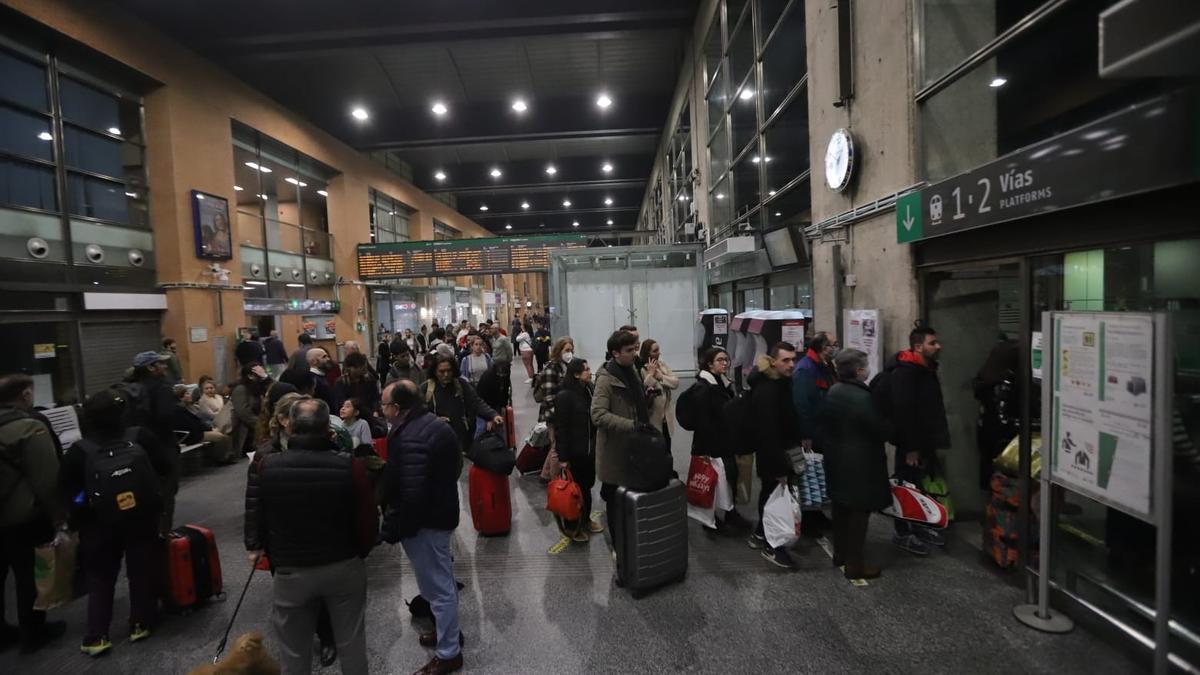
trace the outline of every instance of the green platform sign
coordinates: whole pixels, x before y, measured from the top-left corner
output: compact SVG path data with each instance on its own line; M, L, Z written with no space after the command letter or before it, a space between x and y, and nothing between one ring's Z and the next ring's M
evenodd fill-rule
M923 231L922 202L920 192L914 192L902 196L897 199L896 214L897 243L907 243L924 238Z

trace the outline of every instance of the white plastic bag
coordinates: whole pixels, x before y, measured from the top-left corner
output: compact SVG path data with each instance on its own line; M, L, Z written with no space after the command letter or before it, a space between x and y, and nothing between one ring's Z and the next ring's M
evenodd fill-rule
M712 507L706 509L690 503L687 504L687 512L689 517L710 528L717 527L716 515L733 509L732 491L726 478L722 458L708 458L718 477L715 488L715 493Z
M772 493L765 505L763 515L763 524L764 534L768 544L773 548L790 546L800 538L802 512L800 502L786 485L778 485Z

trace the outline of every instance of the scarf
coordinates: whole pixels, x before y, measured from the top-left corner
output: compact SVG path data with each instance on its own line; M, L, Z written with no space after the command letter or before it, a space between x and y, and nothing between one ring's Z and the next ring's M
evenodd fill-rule
M642 383L638 379L636 370L632 367L622 367L614 360L609 360L604 367L611 375L621 381L625 386L627 398L636 410L636 418L639 423L649 423L649 409Z

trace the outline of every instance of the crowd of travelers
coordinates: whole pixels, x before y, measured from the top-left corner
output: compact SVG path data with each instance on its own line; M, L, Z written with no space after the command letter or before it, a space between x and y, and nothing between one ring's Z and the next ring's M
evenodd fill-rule
M435 655L418 673L449 673L464 666L451 542L459 521L458 485L466 453L479 436L512 423L504 414L513 397L512 368L519 355L557 466L581 488L583 503L577 521L559 523L569 540L583 543L608 528L614 542L625 536L616 513L618 490L653 490L649 476L670 475L681 381L664 359L662 345L628 324L607 337L603 364L577 357L572 337L552 338L547 321L514 321L508 330L489 321L383 333L373 362L355 342L345 342L339 361L304 333L290 355L275 330L263 339L250 330L237 345L238 378L225 387L206 375L193 388L182 384L173 340L134 357L125 381L90 395L81 406L82 438L64 451L49 422L33 406L34 379L21 373L0 377L0 566L15 573L18 627L0 624L0 646L31 652L64 634L65 626L35 609L34 550L66 529L78 533L88 600L88 620L80 651L94 657L112 650L113 589L124 557L130 586L129 642L149 639L159 619L163 539L172 533L182 449L199 444L213 461L224 463L251 455L245 493L244 544L250 559L273 574L273 627L284 672L310 672L315 634L323 666L339 661L344 673L367 673L365 614L367 577L364 559L377 544L402 545L435 628L417 637ZM764 532L764 507L777 486L795 481L797 450L823 452L832 518L833 562L849 579L876 578L882 571L864 558L869 515L891 504L890 475L918 484L950 441L937 368L941 345L933 328L917 324L909 337L909 348L894 355L871 384L866 353L840 347L831 333L813 333L804 346L778 341L737 375L730 354L719 346L702 350L685 400L693 427L690 455L723 460L724 479L735 495L752 470L759 480L758 521L747 521L735 508L720 512L708 532L746 536L749 547L780 568L799 567L787 546L770 546ZM936 530L896 519L893 544L919 557L946 543ZM104 482L96 466L129 455L119 487ZM608 518L593 510L593 489L598 481ZM896 445L894 467L887 467L886 442Z

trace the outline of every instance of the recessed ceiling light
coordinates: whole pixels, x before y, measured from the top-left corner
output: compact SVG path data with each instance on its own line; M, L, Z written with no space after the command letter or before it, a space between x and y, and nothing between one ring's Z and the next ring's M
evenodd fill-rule
M481 204L479 208L480 211L484 212L488 211L488 206L485 204Z
M272 169L264 165L260 165L258 170L264 173L272 173Z
M439 101L434 103L431 108L431 111L436 115L440 116L445 115L448 111L448 107L444 103Z
M502 176L502 171L497 167L493 167L489 173L492 178L498 178Z
M327 197L328 195L327 191L323 190L316 190L317 194L323 196L323 197Z
M677 197L679 201L687 201L687 197L685 194L681 194Z
M579 227L579 222L577 221L573 221L572 224L573 227Z
M562 204L564 208L569 208L572 204L572 202L568 199L564 200Z
M44 141L49 141L53 139L53 136L48 132L44 131L37 134L37 138Z
M528 107L526 103L523 99L518 98L514 100L511 106L514 111L519 112L525 112Z
M751 158L752 163L757 164L761 162L761 158L756 155Z
M245 189L240 186L236 185L234 185L235 192L236 191L242 191Z
M120 134L121 136L121 130L117 127L109 127L107 130L110 134L119 136Z
M545 171L547 174L552 176L556 174L557 170L553 164L548 165Z
M542 228L546 227L545 226L544 223L539 223L539 227Z
M530 204L526 201L523 201L520 205L522 209L526 209L526 210L530 208Z
M269 199L268 195L264 194L259 194L258 197L263 200L267 200Z
M304 288L304 284L300 283L286 283L285 286L289 288Z
M307 187L307 183L304 182L292 177L288 177L284 179L287 182L300 187Z
M368 112L362 107L356 107L351 111L351 115L357 120L362 121L368 120L369 116Z
M613 171L613 167L611 163L606 162L602 166L602 171L605 173L610 173Z
M770 163L772 160L773 159L769 156L765 156L762 160L766 163Z
M607 225L612 226L614 223L615 222L611 219L608 219L606 222Z
M748 87L740 92L739 97L741 100L746 101L751 100L754 96L755 93L753 89Z
M781 217L782 215L782 213L780 212L775 212L774 216L775 215L777 217Z
M510 230L512 229L512 225L510 224L506 224L505 227L506 230Z
M996 77L988 84L992 88L998 88L1002 86L1007 83L1006 78L1000 77Z
M434 175L435 179L439 181L444 181L447 177L444 172L439 170Z
M389 210L388 215L395 215L395 213L394 211L390 211Z
M607 206L611 206L613 203L613 199L610 197L606 197L603 203Z
M605 109L611 106L613 102L609 95L603 93L598 96L596 100L596 105L601 108Z

